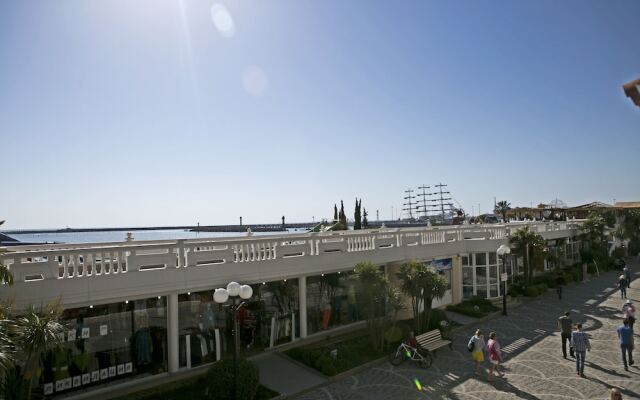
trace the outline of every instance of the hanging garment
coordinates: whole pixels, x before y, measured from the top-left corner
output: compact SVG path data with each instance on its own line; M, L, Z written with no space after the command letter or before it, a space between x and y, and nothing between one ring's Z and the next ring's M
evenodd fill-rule
M136 352L136 357L137 365L145 365L151 363L151 356L152 344L151 337L150 333L148 329L143 329L136 332L135 342Z
M323 330L327 330L328 328L331 315L331 306L327 303L326 303L323 310L322 317L322 326Z
M199 340L199 341L201 352L203 358L207 356L208 354L207 346L206 341L202 334L198 334L197 337Z

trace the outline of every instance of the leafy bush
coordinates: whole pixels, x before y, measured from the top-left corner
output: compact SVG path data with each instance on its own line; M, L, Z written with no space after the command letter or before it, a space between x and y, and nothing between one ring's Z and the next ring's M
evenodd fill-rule
M155 400L159 399L168 400L200 400L206 398L205 393L208 383L207 379L202 376L183 379L166 384L161 385L146 389L114 399L115 400ZM279 394L270 389L260 385L253 400L269 400Z
M234 361L227 358L213 364L209 370L207 375L208 395L209 399L228 399L253 400L257 392L259 384L259 369L253 362L243 359L237 360L237 392L235 397L233 396L234 384Z
M300 347L285 351L288 356L308 366L317 370L327 376L332 376L368 362L384 356L386 352L372 347L367 336L361 336L350 339L338 343L330 344L320 347ZM406 332L408 332L408 326L402 327L398 326L403 334L402 338L406 337ZM335 359L330 355L333 350L337 351Z
M573 280L577 282L583 281L582 280L582 272L580 267L575 267L570 270L570 274L573 276Z
M527 287L525 290L525 296L530 297L536 297L540 294L536 285L534 285Z
M328 356L323 354L316 360L314 364L316 369L320 371L323 374L327 376L333 376L337 374L337 370L334 364L334 360Z
M574 281L574 278L572 274L567 272L564 272L562 275L562 277L565 283L566 284L570 283Z
M457 313L477 318L483 317L491 313L500 310L486 299L472 298L473 299L466 300L460 303L453 305L448 305L446 309Z

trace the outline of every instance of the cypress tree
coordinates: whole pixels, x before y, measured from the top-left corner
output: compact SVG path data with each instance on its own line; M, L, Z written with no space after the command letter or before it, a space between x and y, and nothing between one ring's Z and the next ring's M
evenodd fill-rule
M359 204L357 197L355 202L354 221L354 230L357 230L362 229L361 221L360 202Z
M348 229L347 228L347 220L346 215L344 212L344 205L342 199L341 201L341 206L339 214L339 219L342 226L340 227L344 230Z
M363 209L363 218L362 223L363 229L368 229L369 226L368 221L368 214L365 207L365 209Z
M334 204L334 216L333 218L334 222L337 222L339 218L338 215L338 211L337 206L338 205Z

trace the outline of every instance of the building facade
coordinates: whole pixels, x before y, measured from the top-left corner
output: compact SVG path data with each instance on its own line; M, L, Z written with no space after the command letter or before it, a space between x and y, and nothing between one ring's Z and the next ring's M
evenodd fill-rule
M2 298L11 299L17 309L59 300L65 309L63 317L67 330L63 335L64 346L46 356L40 384L45 395L64 394L121 383L144 377L176 373L216 361L232 351L232 316L228 308L213 302L213 291L233 280L253 287L253 295L238 316L241 347L246 354L253 354L361 322L359 303L361 288L352 273L357 262L367 261L379 266L394 283L401 264L412 259L427 262L450 282L444 298L434 302L435 307L456 303L470 297L493 298L501 296L500 274L506 270L512 280L522 266L513 256L504 268L496 253L498 246L508 243L510 234L525 225L545 238L550 248L571 260L576 256L580 221L386 229L251 237L86 244L62 244L13 247L0 258L14 275L14 286L2 286Z

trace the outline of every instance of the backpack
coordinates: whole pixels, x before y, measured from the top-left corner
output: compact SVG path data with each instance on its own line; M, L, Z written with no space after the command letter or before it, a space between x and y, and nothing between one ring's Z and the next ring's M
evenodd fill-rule
M468 344L468 348L467 346L469 352L473 352L475 345L474 340L473 342L473 338L471 338Z

